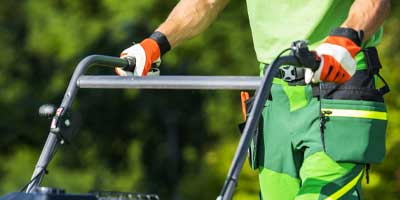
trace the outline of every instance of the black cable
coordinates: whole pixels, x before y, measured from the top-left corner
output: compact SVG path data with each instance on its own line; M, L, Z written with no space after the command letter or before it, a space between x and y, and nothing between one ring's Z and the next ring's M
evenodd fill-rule
M24 192L24 190L26 190L29 185L38 178L44 173L47 173L47 170L43 168L42 169L35 177L34 177L25 185L24 186L20 191L20 192Z
M290 48L286 48L288 49L285 49L279 53L277 57L274 59L272 63L276 60L278 60L282 55L283 54L287 52L288 51L293 50ZM262 73L263 73L264 76L266 70L269 65L270 64L265 64L265 66Z
M288 51L292 50L292 48L289 48L285 49L279 53L277 57L276 56L275 60L279 59L282 55L283 54Z

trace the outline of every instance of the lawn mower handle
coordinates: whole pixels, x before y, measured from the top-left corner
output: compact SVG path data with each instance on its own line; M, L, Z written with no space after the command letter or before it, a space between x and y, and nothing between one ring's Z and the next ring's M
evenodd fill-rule
M53 157L56 151L59 144L64 142L62 136L63 128L67 128L65 116L71 105L77 93L78 87L77 82L80 76L84 74L90 66L95 65L101 65L111 67L127 67L131 64L135 63L127 60L115 57L99 55L91 55L81 60L75 69L66 91L64 97L53 118L51 123L50 130L49 134L40 156L38 161L36 165L30 182L25 191L27 193L32 192L33 188L39 186L46 171L47 166Z
M115 57L96 55L91 55L81 60L75 69L62 101L52 120L49 134L33 173L31 180L25 191L27 193L31 193L35 187L39 186L46 171L47 166L53 157L60 143L63 143L64 139L62 134L64 128L68 128L66 114L70 108L73 101L77 94L79 78L85 73L90 66L95 65L101 65L109 67L134 67L134 61ZM257 126L264 105L266 100L269 95L272 84L272 81L279 67L283 65L288 65L301 66L298 58L294 54L289 56L283 56L275 60L265 71L265 75L262 79L260 86L256 89L254 105L251 110L237 149L233 160L226 180L222 190L217 200L230 200L237 182L239 174L242 168L250 141Z

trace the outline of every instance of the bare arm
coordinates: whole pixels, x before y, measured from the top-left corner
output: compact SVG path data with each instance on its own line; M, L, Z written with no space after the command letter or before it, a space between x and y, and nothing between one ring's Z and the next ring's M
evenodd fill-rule
M220 11L225 7L229 0L181 0L172 11L164 23L159 26L156 31L159 31L165 34L172 48L176 46L182 42L195 36L199 34L205 30L214 20L217 16Z
M384 20L388 15L390 11L390 0L355 0L350 9L348 17L342 25L341 27L352 28L358 31L363 30L365 35L364 36L364 41L369 39L379 28L382 24Z

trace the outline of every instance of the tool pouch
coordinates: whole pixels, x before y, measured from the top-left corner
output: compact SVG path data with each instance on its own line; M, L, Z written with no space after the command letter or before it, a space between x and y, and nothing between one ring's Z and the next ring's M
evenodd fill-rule
M340 162L371 163L379 163L383 160L385 153L385 146L387 119L387 114L386 107L384 103L383 95L389 91L389 88L384 80L385 87L376 89L374 77L379 76L379 70L381 67L375 48L366 51L366 61L369 68L365 70L358 70L349 81L343 84L325 83L321 83L319 88L321 107L321 131L324 148L327 154L335 160Z

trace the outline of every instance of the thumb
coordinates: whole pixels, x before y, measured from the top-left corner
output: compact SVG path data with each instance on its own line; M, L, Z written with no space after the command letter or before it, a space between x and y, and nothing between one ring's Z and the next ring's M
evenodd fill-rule
M307 84L311 83L312 79L314 75L314 73L311 69L307 68L306 67L304 76L305 80L306 85Z

